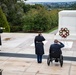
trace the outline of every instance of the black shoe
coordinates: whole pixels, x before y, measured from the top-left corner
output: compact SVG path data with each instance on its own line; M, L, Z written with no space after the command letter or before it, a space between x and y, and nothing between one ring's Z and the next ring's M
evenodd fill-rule
M41 60L40 63L42 63Z
M37 62L40 63L40 61Z
M42 63L40 60L38 63Z

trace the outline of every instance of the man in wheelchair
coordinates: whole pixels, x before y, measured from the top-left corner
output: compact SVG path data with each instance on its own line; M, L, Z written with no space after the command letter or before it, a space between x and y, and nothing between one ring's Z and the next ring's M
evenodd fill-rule
M54 40L54 44L51 44L49 51L49 56L47 60L48 65L49 65L51 60L51 63L54 58L55 61L56 62L60 61L61 67L63 64L63 58L61 48L65 47L64 46L64 44L56 39Z
M49 51L50 57L56 58L55 61L56 62L58 62L57 58L59 58L62 53L61 48L65 47L64 46L64 44L56 39L54 40L54 44L51 45Z

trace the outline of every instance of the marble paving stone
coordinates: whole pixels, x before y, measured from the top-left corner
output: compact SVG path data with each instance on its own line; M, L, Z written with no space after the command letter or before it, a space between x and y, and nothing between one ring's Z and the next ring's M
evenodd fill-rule
M64 55L65 56L73 56L73 51L66 51L61 53Z
M59 66L47 66L45 62L45 66L44 64L40 64L39 65L40 68L40 65L42 65L40 69L39 67L38 69L38 65L37 68L32 66L28 67L30 68L25 71L27 72L37 72L43 74L60 74L62 72L67 75L68 75L67 72L68 74L69 67L67 66L62 68Z
M70 73L70 75L76 75L76 70L71 70Z
M71 71L76 71L76 65L72 65L71 67Z
M35 49L29 49L25 50L27 49L23 49L17 52L19 53L23 53L24 55L24 53L27 54L35 54Z
M35 74L38 75L53 75L51 74Z
M64 59L63 66L64 67L60 67L60 63L56 63L54 61L51 65L51 62L49 67L47 64L47 60L45 59L43 59L41 64L39 64L37 63L37 59L29 58L24 58L8 57L4 57L0 56L0 68L3 69L3 75L76 75L76 61L70 61L72 60L68 61L67 60L65 61ZM33 34L27 33L3 33L2 36L2 43L5 45L2 45L1 50L1 52L14 53L30 54L35 54L35 48L30 45L33 43L34 39L34 37L38 34L34 33ZM50 34L47 34L43 33L44 37L45 37L47 42L46 42L44 46L45 54L46 55L48 55L50 45L52 44L54 39L54 35L52 34L48 35ZM73 41L73 45L72 48L64 48L62 49L63 53L64 56L75 57L76 57L75 54L76 56L76 41ZM3 40L6 38L11 38L11 40L7 41ZM15 45L12 46L12 45L13 44ZM71 41L70 39L69 41ZM12 43L11 45L11 43L12 41Z
M22 72L17 72L11 71L13 72L9 71L4 72L3 70L2 75L22 75L24 73Z
M76 51L73 52L73 57L76 57Z
M13 65L14 66L23 66L28 67L32 64L34 60L32 60L28 59L28 61L25 57L24 59L18 58L10 58L6 63L8 64L9 63Z
M1 51L2 52L14 53L16 53L20 50L22 49L18 48L2 48Z
M76 62L74 61L73 60L71 64L73 65L76 65Z
M36 73L30 72L24 72L23 75L36 75Z
M8 57L0 57L0 67L10 58Z

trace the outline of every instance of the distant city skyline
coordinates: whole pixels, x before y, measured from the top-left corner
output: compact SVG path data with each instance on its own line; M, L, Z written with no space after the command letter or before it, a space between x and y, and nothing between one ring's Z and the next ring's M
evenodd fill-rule
M28 0L25 2L67 2L76 1L76 0Z

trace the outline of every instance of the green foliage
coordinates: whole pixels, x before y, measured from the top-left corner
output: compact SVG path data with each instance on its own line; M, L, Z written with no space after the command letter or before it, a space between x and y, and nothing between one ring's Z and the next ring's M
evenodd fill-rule
M23 4L22 8L23 8L24 13L28 12L31 8L31 5L28 4L28 5Z
M10 28L11 28L10 32L17 32L22 30L21 26L12 26L11 24Z
M48 11L44 9L40 9L38 12L38 13L35 18L34 27L35 25L35 30L40 31L45 31L49 29L50 27L50 25L51 19L50 19Z
M24 13L26 13L32 9L34 9L38 10L42 8L43 8L45 7L39 4L32 5L26 4L22 4L22 7L24 11Z
M49 33L53 31L58 29L58 27L55 27L47 31L45 32L48 33Z
M50 21L51 23L50 17L47 10L40 8L39 10L35 10L35 9L29 11L27 15L25 17L25 21L24 19L25 23L24 21L23 31L27 32L30 31L36 31L34 32L41 31L45 31L49 29L50 27L50 23L51 25Z
M12 7L8 9L10 10L8 10L9 12L7 17L9 22L13 25L21 25L22 24L23 16L24 16L23 9L17 4L16 3L13 7L12 9Z
M76 10L76 1L75 3L70 6L70 7L72 10Z
M12 30L13 27L11 26L21 26L22 29L23 19L24 13L22 8L19 2L18 4L17 1L19 0L7 0L3 0L1 4L3 4L1 6L3 10L3 11L6 15L7 19L10 24L11 28L12 31L13 29ZM20 2L22 3L22 4L24 3ZM22 1L20 0L19 1Z
M49 12L51 20L51 25L52 23L51 29L53 27L57 27L58 25L58 14L59 10L55 10L57 9L53 10L52 10Z
M51 11L45 10L47 9L43 6L39 4L31 5L27 5L21 0L1 0L0 3L0 5L2 9L5 14L10 25L11 31L11 32L22 31L22 30L26 32L27 32L31 31L30 32L34 31L35 32L40 31L44 31L42 32L52 29L54 27L56 27L58 23L58 10L49 10Z
M25 16L24 22L23 31L28 32L29 31L33 31L34 27L34 20L37 13L38 12L34 9L31 9Z
M7 20L6 17L1 8L0 9L0 27L6 28L4 30L4 32L10 32L10 28Z

